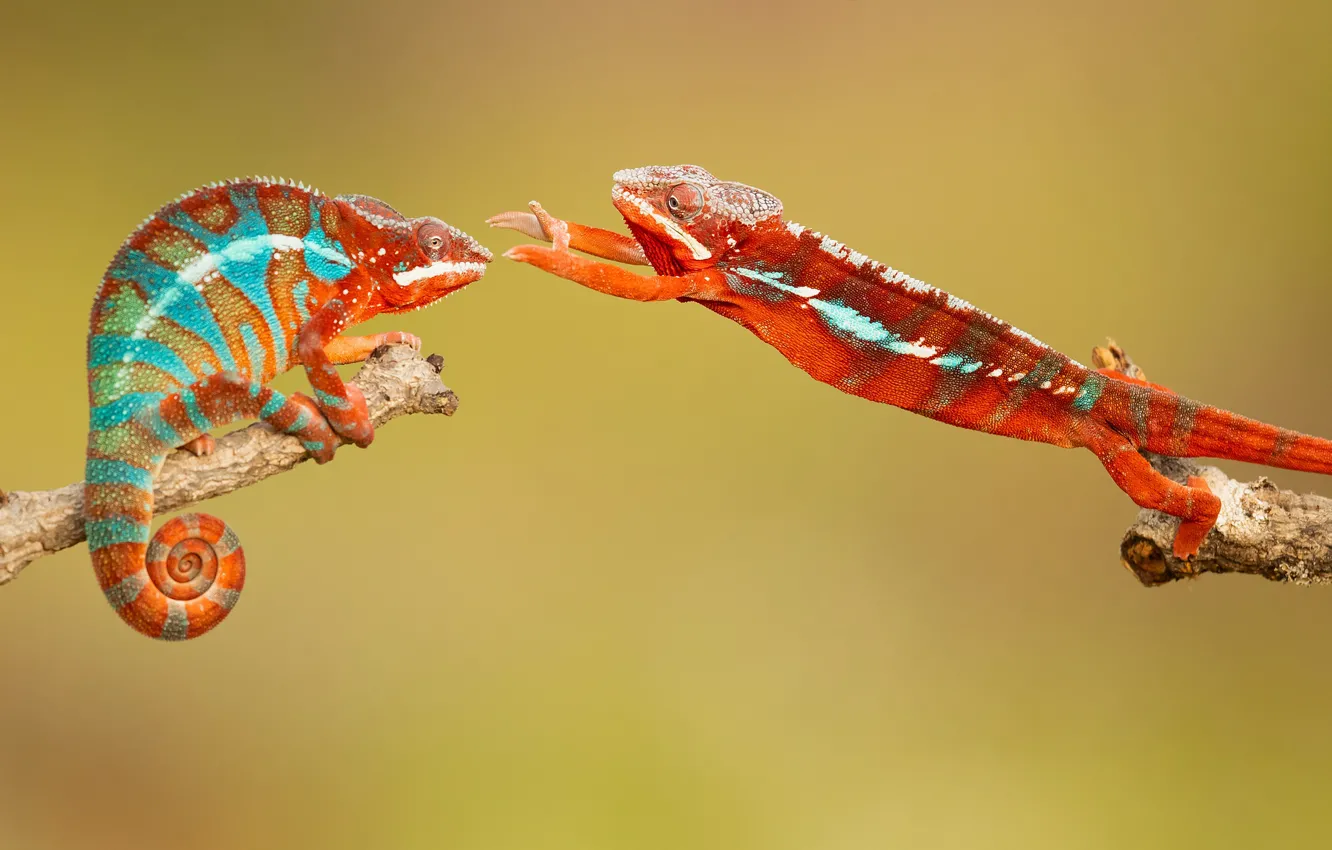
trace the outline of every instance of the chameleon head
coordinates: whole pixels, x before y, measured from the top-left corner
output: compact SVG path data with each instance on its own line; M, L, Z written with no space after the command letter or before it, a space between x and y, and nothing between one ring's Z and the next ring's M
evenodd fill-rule
M782 208L780 201L772 195L744 184L719 180L703 168L692 165L652 166L615 172L612 200L640 242L650 238L669 251L678 265L687 270L709 266L740 244L762 222L780 220Z
M421 308L481 278L493 254L466 233L434 217L406 218L382 201L363 195L344 195L337 198L345 217L357 220L358 241L366 255L364 261L373 271L385 312L402 312Z

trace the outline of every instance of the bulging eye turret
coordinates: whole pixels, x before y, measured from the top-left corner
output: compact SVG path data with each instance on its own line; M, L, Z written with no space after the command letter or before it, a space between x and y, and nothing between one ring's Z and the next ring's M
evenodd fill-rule
M432 261L437 261L448 253L450 241L449 233L446 228L434 222L427 222L418 229L417 236L418 245L424 254Z
M692 183L682 183L672 188L666 199L667 208L674 217L682 221L686 221L694 217L702 209L704 197L701 189Z

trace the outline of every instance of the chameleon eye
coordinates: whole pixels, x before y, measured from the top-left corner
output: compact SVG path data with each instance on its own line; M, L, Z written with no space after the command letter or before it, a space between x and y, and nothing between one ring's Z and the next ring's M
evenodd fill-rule
M417 234L418 244L423 252L433 261L446 254L449 246L449 239L447 230L439 224L432 222L427 222L420 227Z
M688 220L698 213L703 208L703 193L697 186L687 183L682 183L672 189L666 199L666 205L672 215L681 220Z

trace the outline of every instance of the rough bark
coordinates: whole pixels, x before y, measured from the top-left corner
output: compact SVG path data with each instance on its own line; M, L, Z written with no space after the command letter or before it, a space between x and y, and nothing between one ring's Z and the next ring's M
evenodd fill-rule
M1142 510L1124 535L1120 550L1122 563L1146 586L1157 586L1207 573L1246 573L1277 581L1305 584L1332 583L1332 499L1281 490L1264 477L1248 483L1236 482L1218 468L1143 452L1155 468L1178 482L1200 475L1222 500L1221 516L1196 557L1183 562L1170 551L1179 521L1156 511ZM155 484L155 511L165 513L245 487L292 468L310 458L298 441L258 423L219 438L214 454L197 458L180 450L169 456ZM81 481L52 491L0 491L0 585L12 580L32 561L83 541ZM459 402L438 376L443 361L436 354L425 360L408 347L392 346L377 350L353 381L364 392L376 428L398 416L419 413L452 414ZM1141 371L1114 342L1093 352L1096 367L1112 367L1136 377L1144 377Z
M1332 582L1332 499L1281 490L1264 477L1248 483L1236 481L1214 466L1203 466L1189 459L1166 457L1143 452L1154 468L1174 480L1184 484L1189 476L1201 476L1222 502L1220 517L1196 556L1186 561L1174 557L1171 547L1180 521L1157 511L1142 509L1121 540L1121 562L1146 586L1158 586L1207 573L1242 573L1256 575L1275 581L1308 584ZM1093 364L1099 368L1113 368L1133 377L1146 378L1127 355L1112 340L1107 347L1094 349Z
M214 453L200 458L180 450L170 454L155 482L155 513L166 513L245 487L291 469L310 458L299 440L257 423L218 438ZM0 492L0 585L13 580L31 561L75 545L85 539L82 517L83 487L82 481L53 490ZM409 347L398 345L378 348L351 382L364 393L372 422L377 428L399 416L422 413L451 415L457 408L457 397L438 377L444 361L437 354L424 359Z

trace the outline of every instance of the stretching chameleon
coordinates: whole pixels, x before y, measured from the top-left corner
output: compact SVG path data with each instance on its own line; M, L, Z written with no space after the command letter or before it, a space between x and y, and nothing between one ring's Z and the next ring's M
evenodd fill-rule
M1137 449L1178 457L1215 457L1332 475L1332 442L1268 425L1182 397L1165 388L1106 370L1091 370L964 301L881 264L821 234L782 219L782 205L776 197L746 185L718 180L697 165L638 168L615 173L612 199L634 238L553 218L533 200L530 213L507 212L487 221L555 245L521 245L504 255L607 294L643 301L674 299L694 301L746 327L815 379L848 393L894 405L955 426L1095 452L1116 483L1139 505L1181 518L1173 549L1178 558L1194 556L1219 515L1220 501L1199 477L1179 485L1155 470ZM658 274L646 277L569 253L569 247L619 262L652 266Z
M469 236L434 217L407 219L379 200L358 194L330 198L311 188L281 180L258 178L211 185L194 191L157 211L128 238L109 266L91 312L87 352L91 417L85 479L85 527L95 573L108 600L128 624L145 635L171 640L194 638L219 624L235 603L244 581L244 557L236 535L223 522L205 514L182 515L165 524L150 541L154 478L167 454L179 446L200 455L213 451L208 430L253 416L299 439L318 463L329 462L342 439L363 447L372 441L373 429L361 391L342 381L334 365L363 361L377 346L391 342L421 347L419 338L399 331L360 337L338 336L345 328L376 315L418 309L481 277L492 255ZM264 384L297 364L304 365L315 399L298 393L285 397Z

